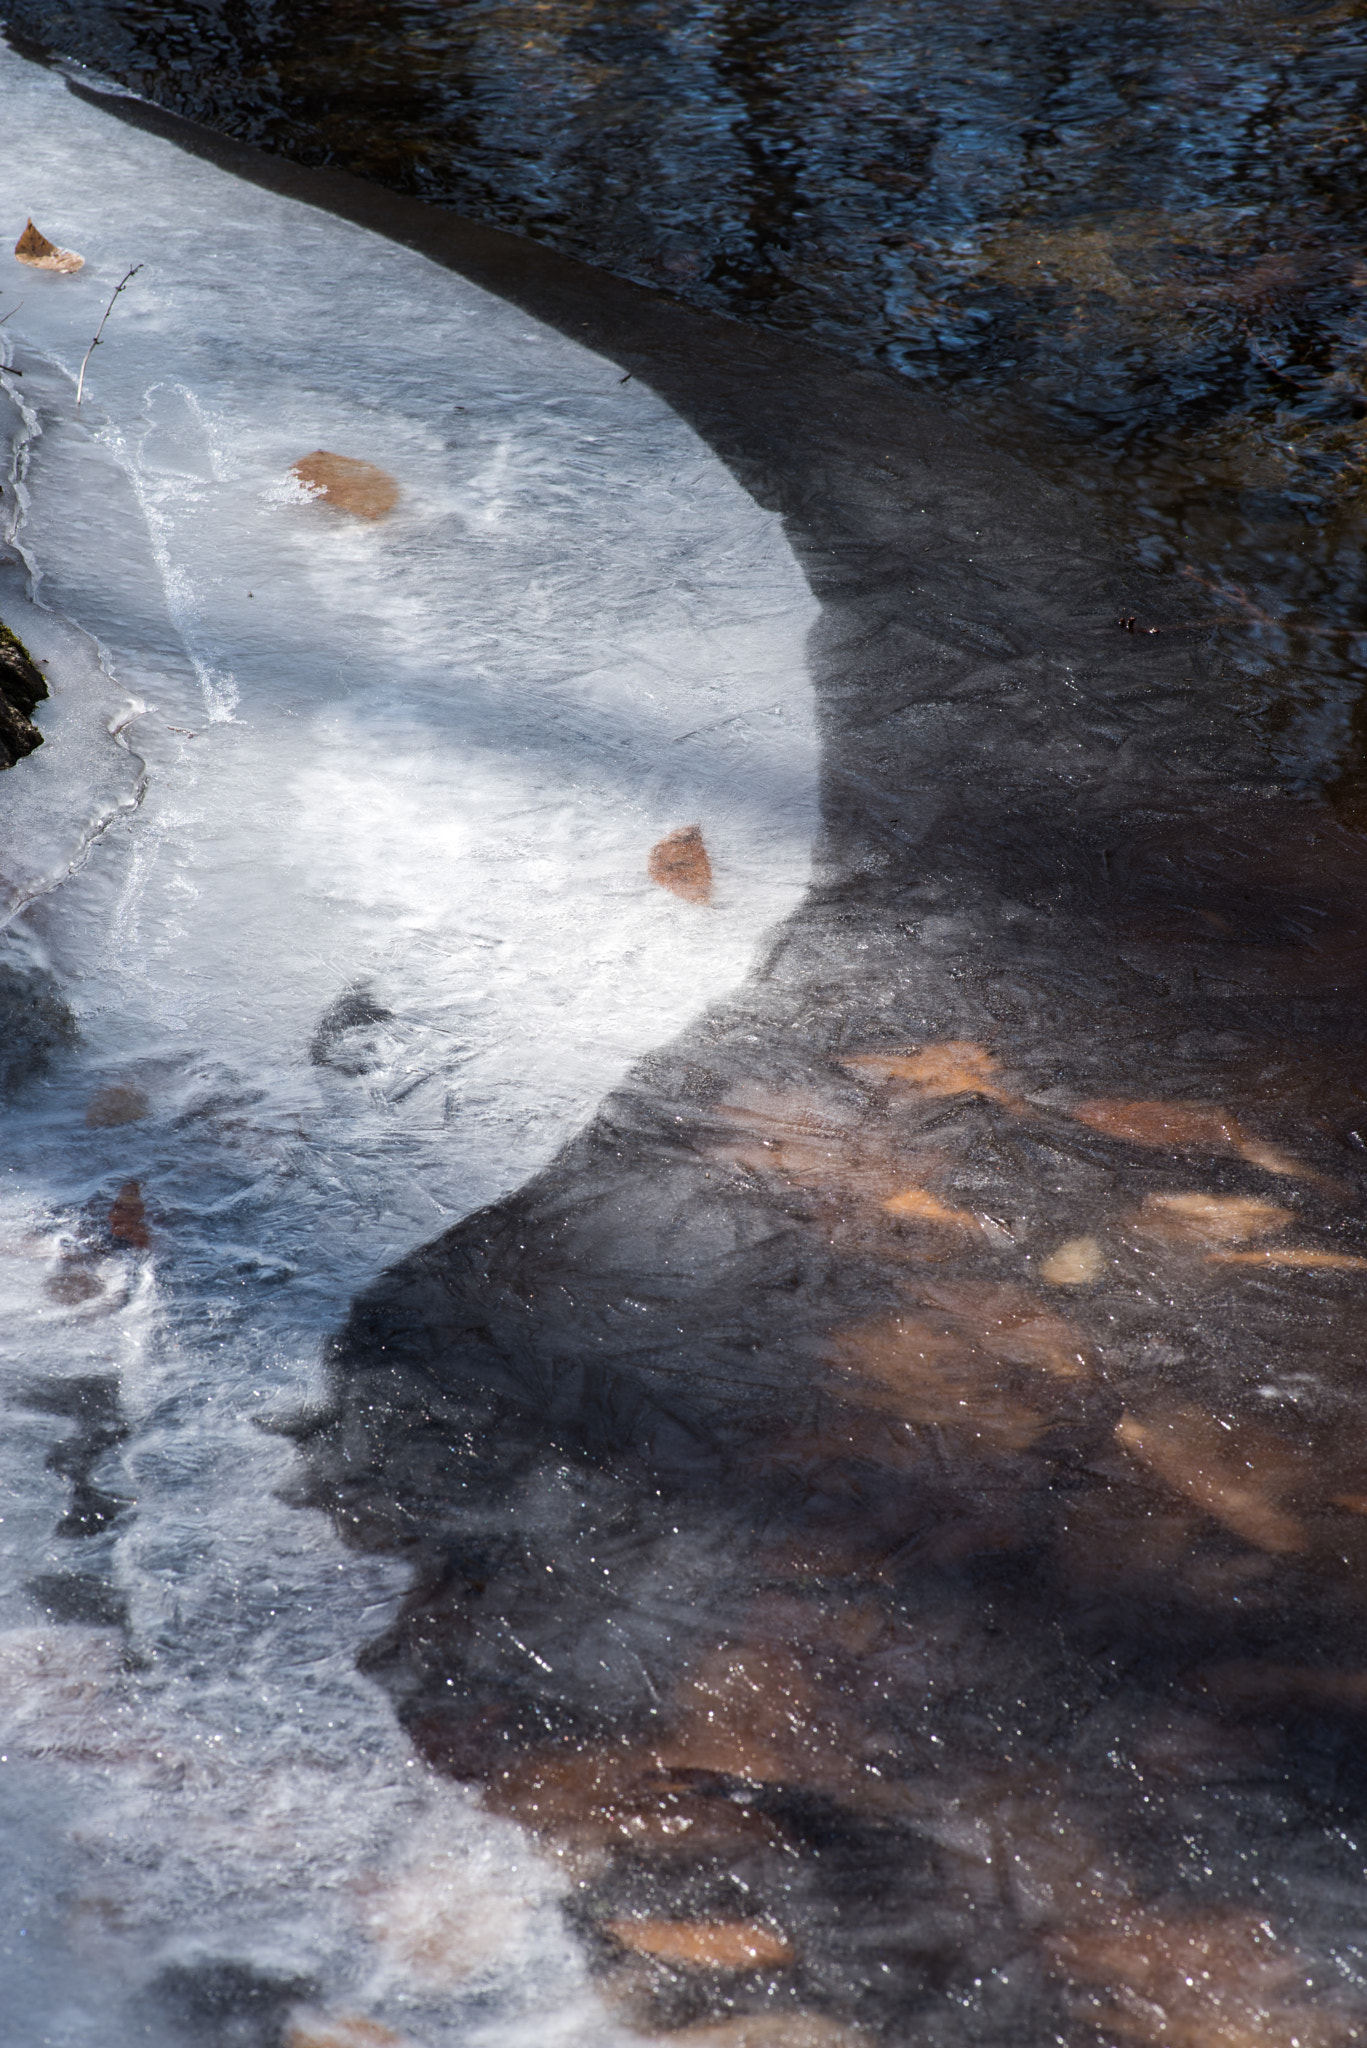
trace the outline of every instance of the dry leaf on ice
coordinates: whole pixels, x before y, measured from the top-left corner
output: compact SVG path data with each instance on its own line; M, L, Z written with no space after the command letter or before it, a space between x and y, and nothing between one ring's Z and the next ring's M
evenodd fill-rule
M712 887L712 870L699 824L694 824L672 832L650 849L648 871L650 880L690 902L705 903L710 900Z
M296 460L290 473L312 494L334 508L372 521L382 518L394 509L400 494L396 480L376 465L323 450L316 450Z
M77 253L57 247L38 231L30 219L15 246L14 254L17 260L33 268L70 275L83 268L85 259Z

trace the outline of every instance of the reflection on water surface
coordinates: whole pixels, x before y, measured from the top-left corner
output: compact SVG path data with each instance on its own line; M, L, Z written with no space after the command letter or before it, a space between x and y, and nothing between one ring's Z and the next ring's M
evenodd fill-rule
M1367 822L1367 715L1358 706L1364 618L1360 570L1367 428L1363 10L1349 0L1328 4L1022 4L1022 0L622 5L600 0L382 0L382 4L147 5L144 0L18 1L9 18L20 33L86 60L172 108L308 163L330 163L520 231L711 308L778 326L938 388L947 386L1002 440L1097 497L1105 516L1156 569L1190 577L1191 618L1227 622L1232 688L1261 716L1294 783L1332 783L1346 818Z

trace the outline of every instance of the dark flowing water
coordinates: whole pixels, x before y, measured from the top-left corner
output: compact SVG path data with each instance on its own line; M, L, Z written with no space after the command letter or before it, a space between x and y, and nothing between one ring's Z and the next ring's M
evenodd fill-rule
M28 5L18 0L11 26L39 44L73 54L174 110L307 164L330 164L516 231L702 306L797 334L951 396L997 438L1096 498L1098 514L1155 569L1188 579L1191 616L1223 615L1249 655L1244 691L1298 783L1335 783L1347 816L1363 808L1361 532L1367 399L1363 174L1366 152L1363 10L1354 4L961 4L625 5L416 0L377 5Z
M552 1843L572 1877L571 1917L633 2026L701 2048L1001 2047L1325 2048L1363 2039L1367 1488L1361 1421L1367 872L1357 748L1364 319L1356 231L1362 40L1355 9L570 9L522 7L16 9L13 27L221 130L511 228L603 267L597 278L323 181L297 190L378 223L589 341L670 400L786 528L824 613L810 650L827 748L819 881L748 986L646 1062L547 1171L397 1265L339 1316L331 1404L301 1422L300 1500L327 1508L360 1549L406 1557L414 1580L400 1620L364 1654L419 1754Z

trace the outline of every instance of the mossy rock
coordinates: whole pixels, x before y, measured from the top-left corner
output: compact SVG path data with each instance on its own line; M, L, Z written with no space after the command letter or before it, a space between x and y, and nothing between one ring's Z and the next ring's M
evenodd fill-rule
M42 744L43 736L31 719L37 704L49 695L47 683L24 645L4 623L0 621L0 768L7 768Z

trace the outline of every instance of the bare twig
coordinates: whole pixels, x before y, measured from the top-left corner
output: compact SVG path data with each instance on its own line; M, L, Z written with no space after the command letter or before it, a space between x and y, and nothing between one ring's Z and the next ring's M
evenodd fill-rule
M103 329L118 297L144 265L140 263L132 267L116 287L80 367L76 403L78 409L82 401L84 377L89 360L95 346L99 345Z
M5 315L0 320L0 325L5 324L22 306L24 302L21 300Z

